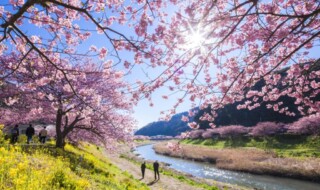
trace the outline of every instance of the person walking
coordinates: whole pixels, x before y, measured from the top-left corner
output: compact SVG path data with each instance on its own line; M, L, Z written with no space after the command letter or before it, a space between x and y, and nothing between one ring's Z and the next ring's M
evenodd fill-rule
M44 144L46 140L47 134L46 126L43 127L43 128L39 133L40 142L43 144Z
M144 161L141 165L142 179L144 179L145 171L146 167L146 163Z
M27 143L28 145L32 139L32 138L35 133L35 131L33 127L32 128L32 124L31 123L27 129L26 129Z
M15 127L11 129L11 143L14 144L18 141L19 131L18 125L15 125Z
M158 176L158 180L160 180L159 169L159 164L156 160L153 164L154 172L155 176L155 180L157 180L157 176Z

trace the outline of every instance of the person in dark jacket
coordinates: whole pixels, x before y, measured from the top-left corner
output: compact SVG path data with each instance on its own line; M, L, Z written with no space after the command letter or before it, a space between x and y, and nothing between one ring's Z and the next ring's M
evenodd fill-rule
M159 164L156 160L153 164L154 171L155 175L155 180L157 180L157 175L158 177L158 181L160 179L159 170Z
M11 143L14 144L18 141L19 131L18 125L15 125L15 127L11 129Z
M141 165L142 179L143 179L145 174L146 164L144 161Z
M32 138L35 133L35 131L31 124L30 124L28 128L26 129L27 143L28 145L32 139Z

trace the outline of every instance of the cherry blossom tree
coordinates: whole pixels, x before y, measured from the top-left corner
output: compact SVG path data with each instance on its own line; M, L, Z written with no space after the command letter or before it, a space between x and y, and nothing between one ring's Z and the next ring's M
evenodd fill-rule
M34 57L38 57L37 62L44 67L48 66L61 75L69 86L75 97L80 90L73 86L74 80L69 68L61 65L61 60L66 58L74 65L85 57L96 57L106 62L112 55L114 60L110 67L122 66L128 74L135 65L146 65L147 80L139 81L128 90L132 95L132 102L146 97L152 106L152 92L161 87L167 87L172 93L163 95L164 100L176 92L184 92L168 114L174 114L177 107L188 99L194 103L195 108L199 102L201 109L211 106L212 112L201 117L214 125L215 111L225 105L251 98L244 105L240 105L238 109L253 109L260 106L261 101L272 101L267 107L288 115L294 114L279 102L280 97L286 95L295 99L295 103L302 114L310 115L319 112L320 106L319 98L320 86L319 58L311 53L319 44L319 25L320 2L316 0L305 1L293 0L274 0L270 1L248 0L237 0L163 1L131 1L71 0L10 0L0 4L0 55L13 55L17 61L11 63L12 72L1 74L0 85L5 84L4 80ZM97 48L89 41L98 34L103 35L104 43ZM250 90L259 80L265 80L265 85L259 90ZM285 68L286 76L280 76L279 71ZM122 51L131 52L130 56L124 57ZM158 75L148 75L149 72L157 71ZM190 125L196 128L197 124Z
M8 77L6 79L8 85L2 85L1 99L5 104L0 110L3 114L1 116L1 122L6 124L31 122L40 121L47 123L51 123L56 125L56 147L64 147L66 138L76 142L83 140L99 144L111 145L118 140L128 141L132 132L133 120L129 115L131 113L132 105L130 101L126 101L125 94L121 91L127 87L122 79L123 75L121 72L111 69L109 61L100 66L89 62L91 60L85 60L87 64L72 65L68 63L68 59L60 59L60 65L65 67L68 72L68 82L62 72L55 70L51 64L44 65L39 61L40 57L34 56L33 59L28 58L24 60L26 64L23 64ZM2 58L3 63L1 68L6 69L6 73L13 72L10 62L15 62L16 58L12 56ZM76 95L73 91L73 89L77 91Z
M229 126L228 126L217 128L219 131L220 136L223 137L233 137L240 136L246 134L250 131L250 128L241 126L239 125L231 125Z
M202 138L207 139L214 138L212 137L219 136L219 131L218 129L220 128L216 128L214 129L206 129L206 130L204 133L203 131Z
M204 131L205 130L199 129L195 130L193 130L189 132L188 133L186 137L186 138L195 139L201 138Z
M319 98L320 83L319 56L311 54L319 44L320 2L315 0L308 1L288 0L259 1L255 0L220 0L212 1L203 0L199 1L172 1L179 7L177 12L172 15L169 25L162 23L163 38L160 40L165 44L168 51L166 59L157 64L167 66L165 71L159 76L149 88L150 90L169 83L168 90L185 92L174 107L169 113L174 113L174 109L188 98L197 106L197 102L201 102L200 108L203 109L209 106L214 110L201 118L213 123L216 115L216 110L228 104L248 99L244 105L240 105L238 109L253 109L261 105L261 101L270 101L269 108L287 115L295 115L287 107L281 104L279 98L286 95L295 99L295 103L302 114L310 115L319 112L320 105ZM264 86L259 90L250 90L255 84L264 79ZM280 74L285 71L285 75Z
M55 57L60 54L75 58L74 56L97 56L101 59L111 54L122 60L118 53L121 50L136 51L142 53L136 55L136 59L144 54L151 56L147 42L149 42L151 36L147 35L148 26L152 24L153 19L149 15L156 18L157 14L155 9L160 7L162 4L158 2L139 1L133 2L90 0L64 0L60 1L56 0L9 0L0 3L1 26L0 35L1 46L0 53L15 52L21 61L27 58L30 53L35 53L43 59L58 68L59 62ZM89 47L81 45L97 33L105 37L103 45L100 49L93 45ZM132 33L125 33L124 28ZM156 41L156 36L152 39Z
M111 69L119 65L129 70L133 66L119 54L122 50L134 52L133 57L136 63L141 63L141 56L153 58L156 52L150 53L153 48L147 44L156 38L146 33L148 27L152 22L151 14L153 18L157 17L157 13L154 9L160 6L157 2L149 2L97 1L65 0L61 1L51 0L12 0L0 2L0 14L1 18L0 41L1 69L0 73L1 101L1 123L9 124L30 122L39 120L56 124L57 146L63 148L65 138L72 140L84 140L94 142L101 141L108 146L117 139L127 140L134 122L129 115L132 105L132 100L125 96L126 84L122 82L123 72ZM95 40L98 47L87 41Z
M316 115L308 116L304 117L295 122L288 127L288 133L292 134L301 135L319 135L320 133L320 115L318 114L314 114Z
M278 134L282 134L286 132L287 131L287 127L286 125L282 123L268 122L261 122L252 128L252 129L250 134L255 137L263 137Z
M112 60L111 68L117 66L129 72L135 64L141 64L144 57L148 58L151 62L155 63L163 50L152 45L159 37L156 33L148 34L147 31L157 17L162 17L163 13L156 11L162 6L166 4L156 1L132 1L134 2L120 1L81 0L6 0L0 3L0 55L13 55L17 58L17 62L12 62L13 73L27 60L35 56L39 57L38 61L44 65L50 65L62 75L68 83L74 94L78 93L69 82L68 72L68 68L61 66L60 60L63 58L68 58L69 63L76 64L83 59L89 57L95 58L95 62ZM0 73L0 83L12 73ZM126 57L122 56L121 51L132 52L132 56L126 53Z

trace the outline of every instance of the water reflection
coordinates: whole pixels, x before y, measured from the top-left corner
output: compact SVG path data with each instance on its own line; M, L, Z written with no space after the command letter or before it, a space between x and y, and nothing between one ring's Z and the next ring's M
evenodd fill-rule
M311 182L292 179L286 178L269 176L261 175L256 175L219 169L214 167L214 165L206 163L197 162L156 154L152 148L154 146L152 145L139 146L141 147L136 148L135 153L139 154L143 158L147 160L158 160L158 161L170 164L170 167L179 171L191 174L194 176L213 179L218 181L241 185L242 186L253 187L258 189L269 190L320 190L320 184Z

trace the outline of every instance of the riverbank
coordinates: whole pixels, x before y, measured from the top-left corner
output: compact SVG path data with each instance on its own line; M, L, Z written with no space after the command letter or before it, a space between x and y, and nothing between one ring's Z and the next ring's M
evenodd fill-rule
M222 138L200 139L185 139L179 142L181 143L199 145L211 147L216 149L229 148L255 148L265 150L273 153L278 157L301 158L320 158L320 136L298 135L273 135L275 136L258 137L242 136L230 138Z
M144 179L139 178L141 177L140 165L144 160L140 158L132 152L128 146L122 145L118 148L118 153L112 155L108 155L108 157L111 161L114 164L125 172L132 174L134 178L139 179L144 183L148 185L150 189L155 190L182 190L197 190L201 189L214 190L222 189L235 190L244 190L249 189L243 187L215 181L216 180L198 178L191 175L176 171L170 168L163 163L160 162L160 181L154 181L154 177L153 173L152 166L153 161L146 160L147 165L146 174ZM143 142L136 146L147 144Z
M255 174L262 174L302 179L320 182L320 158L300 158L280 157L272 151L267 151L256 148L215 148L207 146L180 143L180 149L175 151L167 147L167 142L164 142L155 144L154 148L157 153L175 157L213 163L217 168L238 171L247 172ZM177 143L177 141L172 141L173 143Z

